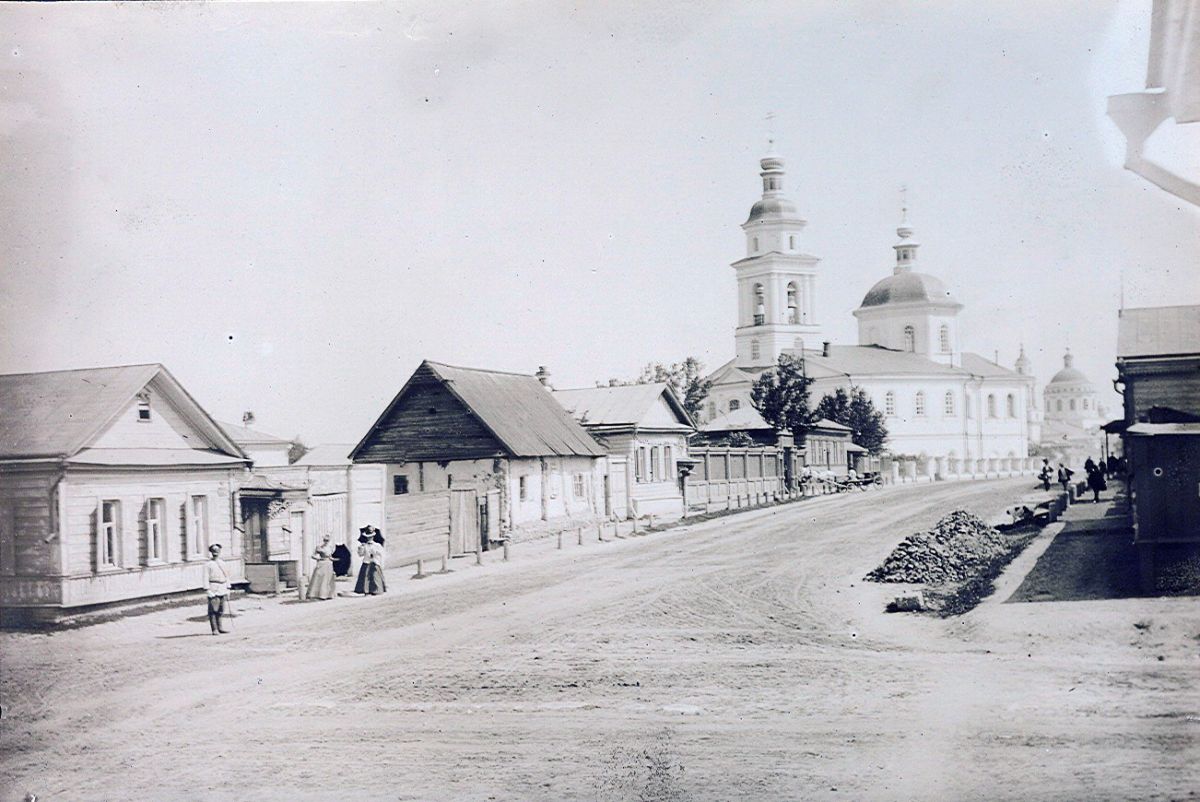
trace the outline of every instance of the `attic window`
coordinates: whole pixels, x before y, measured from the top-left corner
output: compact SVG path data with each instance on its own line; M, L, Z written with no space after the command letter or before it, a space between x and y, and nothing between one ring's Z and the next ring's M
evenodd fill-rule
M151 411L149 394L144 393L137 396L137 420L140 422L149 422L151 419Z

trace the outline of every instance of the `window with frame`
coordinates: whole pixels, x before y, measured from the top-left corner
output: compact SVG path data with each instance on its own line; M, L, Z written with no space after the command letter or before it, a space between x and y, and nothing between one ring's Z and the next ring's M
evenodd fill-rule
M923 391L917 391L914 401L914 411L917 416L925 416L925 395Z
M895 393L889 390L885 395L884 401L885 415L890 416L895 416L896 412Z
M576 473L573 477L573 494L576 499L583 499L585 496L585 482L583 473Z
M789 250L795 250L796 246L795 237L794 235L789 235Z
M1088 401L1086 398L1082 400L1082 409L1084 410L1088 410L1089 406Z
M527 501L527 476L520 476L518 480L518 493L520 501Z
M672 477L674 474L674 468L672 448L669 445L664 447L663 465L664 471L664 479Z
M989 394L987 397L987 415L989 418L993 418L997 417L996 402L995 394Z
M651 482L657 481L661 478L660 451L659 447L653 447L650 452L650 466L649 477Z
M145 551L147 563L157 563L166 561L165 535L166 519L165 500L161 498L152 498L147 500L145 511Z
M121 534L121 502L116 500L101 501L97 524L97 569L115 568L120 566Z
M150 397L148 393L141 393L137 396L136 413L136 419L140 422L151 422L151 410Z
M795 282L789 282L787 289L787 320L789 324L797 324L800 322L798 298L798 289Z
M740 408L740 401L737 399L730 399L728 407L731 412L736 410Z
M944 404L944 415L951 416L955 414L955 397L953 391L947 391L945 395Z
M1006 413L1009 418L1016 418L1016 403L1015 396L1011 393L1007 395L1006 402Z
M939 334L940 346L942 353L948 353L951 351L950 336L950 331L948 325L943 324L940 328Z
M1070 411L1074 411L1076 408L1076 403L1075 399L1070 399L1069 402L1069 407Z
M188 529L187 554L189 559L202 558L209 537L208 496L192 496L188 522Z
M1063 403L1061 399L1056 400L1056 411L1060 412L1063 411Z
M393 475L393 495L401 495L409 493L409 480L407 476L401 475Z
M753 289L754 295L754 316L753 321L755 326L760 326L765 324L765 291L762 284L756 284Z
M903 331L904 345L904 350L911 352L915 351L915 330L913 326L910 325L905 327Z
M756 339L751 341L751 360L759 360L761 356L761 352L760 345L759 341Z

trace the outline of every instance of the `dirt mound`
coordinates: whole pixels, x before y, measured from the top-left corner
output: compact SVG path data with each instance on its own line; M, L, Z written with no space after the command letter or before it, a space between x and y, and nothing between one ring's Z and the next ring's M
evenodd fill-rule
M963 510L956 510L943 517L932 530L911 535L899 544L882 564L865 577L866 581L907 583L942 584L962 581L980 574L996 561L1006 556L1012 548L1009 539L971 513Z

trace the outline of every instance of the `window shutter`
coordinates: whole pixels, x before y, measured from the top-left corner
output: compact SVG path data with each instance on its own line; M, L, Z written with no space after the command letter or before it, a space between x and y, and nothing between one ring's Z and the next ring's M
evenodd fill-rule
M120 545L121 561L120 565L125 568L133 568L138 566L141 542L140 522L145 499L138 498L134 499L127 498L120 500L121 519Z
M186 558L187 552L186 543L184 539L187 531L185 522L187 497L180 494L173 494L166 497L165 502L165 515L167 520L163 524L166 537L166 549L165 558L169 563L181 562Z

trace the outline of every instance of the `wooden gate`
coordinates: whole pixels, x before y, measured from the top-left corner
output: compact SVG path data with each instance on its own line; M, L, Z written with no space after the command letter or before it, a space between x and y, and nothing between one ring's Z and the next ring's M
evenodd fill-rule
M386 497L384 504L387 539L385 550L385 566L411 565L418 560L435 560L447 554L450 523L450 491L441 491L433 493L391 496Z
M476 490L472 489L451 489L450 516L449 552L453 556L473 552L481 546L479 513Z
M346 517L347 501L346 494L341 493L322 496L313 497L314 520L313 527L315 531L312 540L314 544L320 544L325 536L329 536L333 545L347 543L347 526Z

